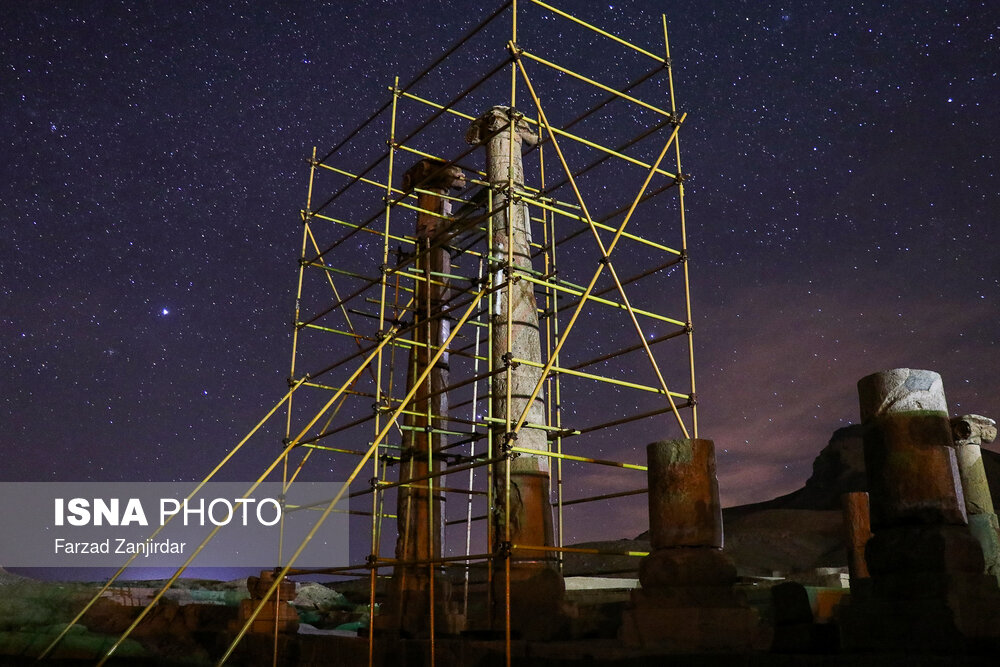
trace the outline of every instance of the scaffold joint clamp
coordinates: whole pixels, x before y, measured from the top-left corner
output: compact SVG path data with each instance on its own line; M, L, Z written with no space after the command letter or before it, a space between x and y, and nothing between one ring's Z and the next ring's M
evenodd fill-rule
M494 553L495 558L501 561L507 560L511 557L512 549L512 543L508 541L499 541L496 547L495 554Z
M505 368L515 369L519 366L518 362L514 361L514 357L512 352L509 351L504 353L501 357Z
M518 437L518 433L513 431L504 434L503 442L500 445L501 454L510 459L516 458L519 454L518 452L514 452L512 451L516 444Z

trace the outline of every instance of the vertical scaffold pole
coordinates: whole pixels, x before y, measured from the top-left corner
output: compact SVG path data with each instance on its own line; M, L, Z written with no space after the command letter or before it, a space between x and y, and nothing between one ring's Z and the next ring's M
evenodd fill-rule
M690 388L690 399L692 414L692 438L698 438L698 412L695 377L692 308L689 269L689 261L686 228L685 193L678 134L674 139L679 213L681 229L681 258L683 266L686 318L686 334L688 349ZM671 112L675 123L678 119L674 88L673 73L665 13L662 20Z
M378 337L386 335L385 317L387 285L387 271L389 255L390 227L392 207L392 187L396 146L395 132L396 128L398 101L400 93L398 76L395 76L392 90L392 96L387 176L385 186L385 206L383 234L382 267L380 285L378 328ZM374 664L375 597L378 572L378 560L380 537L376 529L377 523L380 489L376 487L372 494L372 519L373 527L371 540L368 649L369 667ZM382 348L380 347L376 358L375 417L374 422L376 435L382 431L381 419L383 396L381 395L382 377ZM372 456L373 478L378 480L379 443Z

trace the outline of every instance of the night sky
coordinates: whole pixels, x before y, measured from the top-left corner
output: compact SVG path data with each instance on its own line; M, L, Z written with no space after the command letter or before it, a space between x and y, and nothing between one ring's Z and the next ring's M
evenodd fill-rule
M406 81L495 8L489 3L402 0L328 3L39 2L8 6L0 23L0 117L3 127L0 323L5 366L0 414L1 480L12 481L200 480L287 389L295 280L311 147L323 154L387 99L394 75ZM562 7L651 48L662 48L661 12L668 14L679 107L690 115L681 135L687 196L701 435L715 440L723 501L729 505L768 499L800 487L833 430L858 420L855 382L871 372L901 366L940 371L952 413L1000 416L1000 365L997 361L1000 295L997 103L1000 99L1000 9L992 2L925 1L899 2L563 2ZM280 451L274 441L227 473L227 479L250 479ZM610 537L630 537L644 528L642 510L618 519ZM502 42L483 56L483 67L502 57ZM580 528L569 539L594 538L595 531Z

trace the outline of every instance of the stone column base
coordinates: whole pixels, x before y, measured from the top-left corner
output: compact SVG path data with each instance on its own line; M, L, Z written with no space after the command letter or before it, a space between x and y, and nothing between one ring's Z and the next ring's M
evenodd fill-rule
M640 578L643 588L632 592L631 605L624 613L619 637L626 645L675 652L739 652L767 648L771 640L762 630L757 612L749 606L743 595L734 589L737 578L734 564L721 550L712 548L681 548L656 550L640 562Z
M557 638L568 634L569 622L563 608L565 585L562 576L548 565L519 563L514 562L511 567L510 590L511 607L510 612L512 634L518 638L532 640L547 640ZM505 630L505 570L499 569L494 574L494 630L501 631Z
M393 588L381 614L374 619L376 629L380 632L397 635L406 638L425 638L430 636L430 626L431 622L429 582L425 572L421 572L416 575L412 575L406 580L408 588L400 589L400 579L393 580ZM466 617L460 613L459 606L453 599L452 583L436 577L434 581L434 625L435 635L457 635L466 629Z

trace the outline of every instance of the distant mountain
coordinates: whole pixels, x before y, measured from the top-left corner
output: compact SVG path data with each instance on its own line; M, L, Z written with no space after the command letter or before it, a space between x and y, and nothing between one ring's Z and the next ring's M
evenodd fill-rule
M814 461L812 474L806 482L804 487L788 494L766 501L724 509L724 517L733 518L750 513L774 509L819 510L840 510L840 497L843 493L868 490L864 458L861 425L852 425L836 430L829 442Z

